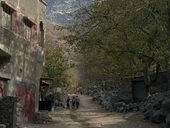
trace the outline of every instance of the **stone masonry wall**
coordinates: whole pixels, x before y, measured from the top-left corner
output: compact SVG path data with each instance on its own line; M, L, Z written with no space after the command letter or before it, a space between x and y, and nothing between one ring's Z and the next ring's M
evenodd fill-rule
M6 126L6 128L15 128L16 124L16 115L15 117L16 113L16 105L17 99L13 97L3 97L5 98L1 98L0 101L0 124L5 124Z

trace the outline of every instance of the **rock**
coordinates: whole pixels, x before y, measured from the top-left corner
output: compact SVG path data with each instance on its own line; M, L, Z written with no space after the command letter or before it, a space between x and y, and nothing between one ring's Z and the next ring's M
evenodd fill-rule
M148 111L144 112L144 116L146 119L150 119L154 113L156 111L152 110L146 110Z
M119 103L115 103L114 106L115 110L118 112L123 112L126 108L125 109L126 104L123 102L117 102Z
M161 110L164 116L165 115L166 116L169 112L170 114L170 99L168 98L167 98L162 102L161 109Z
M127 105L123 102L118 102L114 104L114 107L118 108L116 107L121 107Z
M161 102L158 101L158 102L153 103L153 108L157 110L159 110L161 107Z
M156 113L155 111L151 117L151 121L154 123L160 123L164 121L164 116L162 115L160 110L157 110Z
M42 112L36 112L34 115L33 123L34 122L36 124L42 124L52 121L52 119L53 118L49 117L48 112L44 111Z
M168 114L167 115L165 121L166 121L166 125L170 126L170 113Z
M144 112L147 112L145 111L149 110L153 109L153 104L152 103L148 103L144 108Z
M6 125L2 124L0 124L0 128L6 128Z
M122 113L124 110L124 108L123 107L119 107L118 109L117 107L117 112L118 112Z

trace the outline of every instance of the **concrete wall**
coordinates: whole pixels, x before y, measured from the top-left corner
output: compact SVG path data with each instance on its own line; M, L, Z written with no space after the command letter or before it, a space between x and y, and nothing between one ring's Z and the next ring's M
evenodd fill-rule
M30 83L29 84L28 86L22 86L29 83L19 82L17 82L16 95L18 97L20 97L21 103L21 110L23 114L24 120L32 121L33 117L33 113L35 112L36 103L35 98L36 98L35 96L36 88L34 84ZM28 95L25 95L26 94Z
M20 13L24 14L24 15L28 16L35 21L39 20L38 19L37 14L38 16L38 7L37 9L39 2L39 0L4 0L13 7L20 11ZM5 1L3 0L2 0L0 1Z
M16 25L14 21L14 23L11 30L2 27L1 23L2 19L2 4L0 7L0 50L3 50L2 51L10 56L8 60L5 64L0 66L0 77L8 79L8 84L6 88L7 88L5 93L9 96L16 96L21 97L22 100L21 100L23 108L23 113L29 121L31 119L33 114L35 110L38 110L39 79L40 79L42 72L42 68L44 56L44 49L43 47L39 45L41 43L38 36L40 35L40 31L39 27L40 21L43 22L45 28L45 12L46 6L41 2L38 0L5 0L7 5L17 10L17 20ZM23 20L25 16L34 24L35 28L36 28L35 33L33 33L34 37L37 36L37 38L31 38L31 40L24 38L25 29L24 26L24 22Z

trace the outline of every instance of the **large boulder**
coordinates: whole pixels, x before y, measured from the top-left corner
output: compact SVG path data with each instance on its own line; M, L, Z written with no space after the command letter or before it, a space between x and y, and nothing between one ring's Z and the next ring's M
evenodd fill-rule
M166 125L169 126L170 126L170 113L168 114L167 115L165 121L166 121Z
M144 116L146 119L150 119L153 115L155 111L153 110L146 110L148 111L144 112Z
M142 111L145 113L146 112L149 110L152 110L153 108L153 104L149 102L150 103L147 103L144 107Z
M164 121L164 117L159 109L158 111L157 109L156 113L155 111L151 117L151 121L154 123L160 123Z
M170 99L168 98L167 98L162 102L161 109L161 110L164 116L166 116L169 112L170 114Z
M157 110L160 110L161 106L161 102L159 101L155 101L153 104L153 108Z
M2 124L0 124L0 128L6 128L6 125Z

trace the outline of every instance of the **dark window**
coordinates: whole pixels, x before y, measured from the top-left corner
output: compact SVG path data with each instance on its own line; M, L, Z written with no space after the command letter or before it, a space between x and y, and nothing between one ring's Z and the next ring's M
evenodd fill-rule
M33 21L28 18L29 17L24 16L23 18L24 26L24 35L25 39L29 40L30 41L37 41L37 26Z
M2 11L2 26L6 28L11 29L12 27L12 14L14 11L14 9L13 9L9 6L7 4L3 4L2 2L3 13Z
M44 26L42 20L40 23L40 40L39 45L42 47L44 47Z
M30 41L31 40L32 28L33 24L34 25L27 17L23 17L24 25L24 31L25 29L24 34L24 38Z

